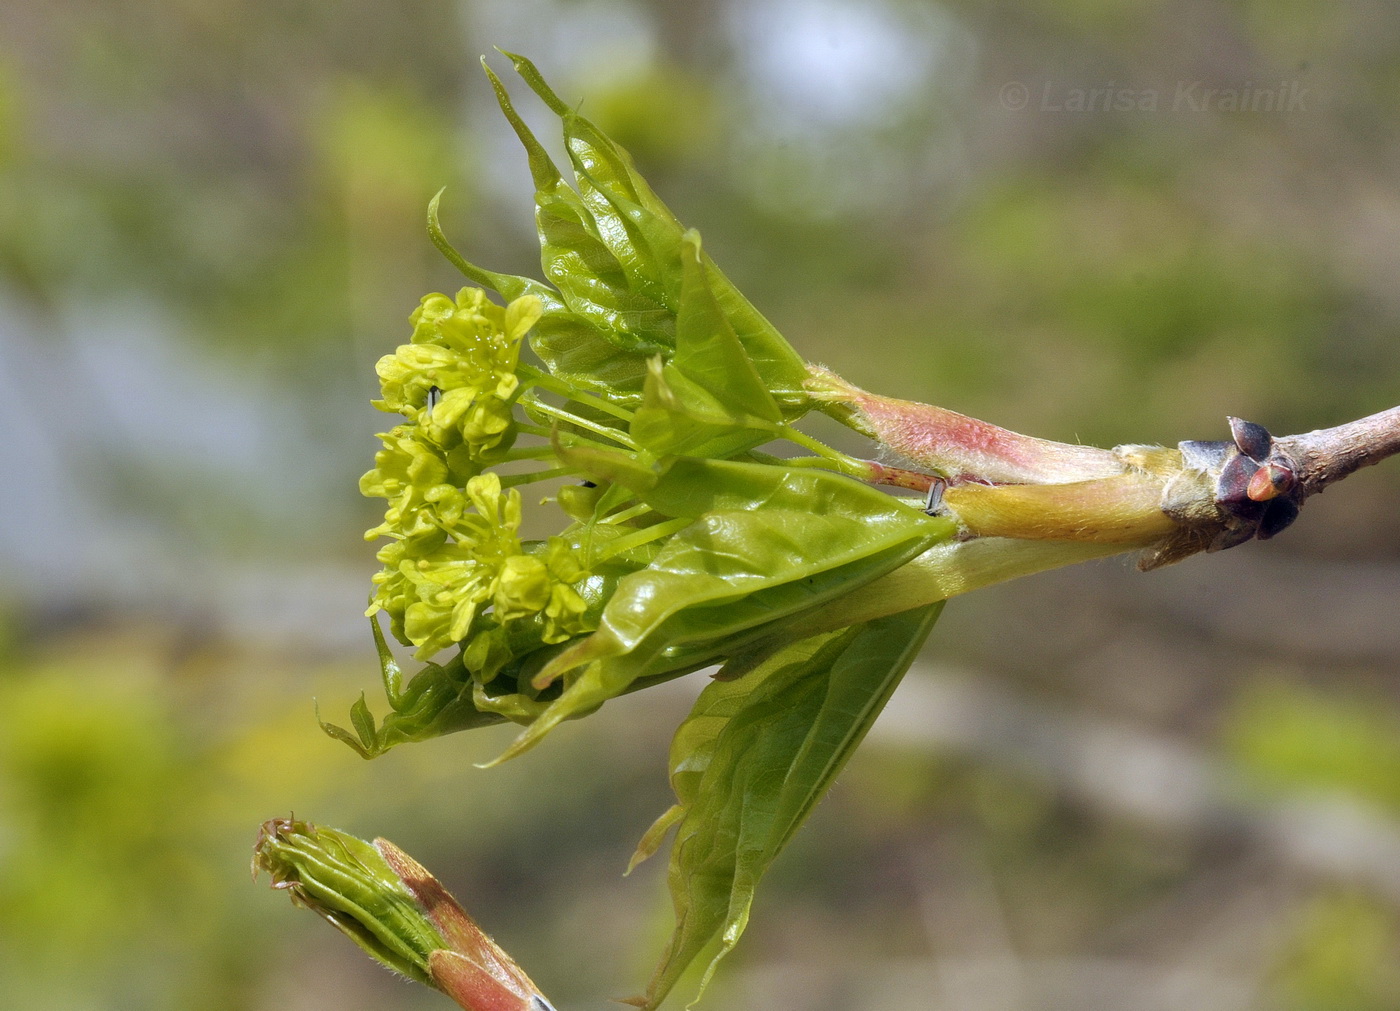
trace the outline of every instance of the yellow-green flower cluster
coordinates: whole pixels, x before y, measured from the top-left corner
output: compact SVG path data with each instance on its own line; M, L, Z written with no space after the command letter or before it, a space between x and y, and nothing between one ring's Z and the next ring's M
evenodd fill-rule
M402 635L419 647L420 655L426 657L464 638L479 608L492 600L505 563L522 550L517 534L521 516L520 494L513 489L503 493L498 476L489 473L470 478L465 491L453 496L466 499L475 512L469 512L455 501L451 510L459 515L451 536L396 540L378 553L386 568L374 578L378 589L371 603L370 614L383 607L402 627Z
M545 625L542 640L546 643L562 642L583 630L582 620L586 605L574 586L588 575L571 546L561 538L551 537L540 554L518 555L509 558L503 567L497 592L495 613L499 622L535 614L543 614Z
M442 294L427 295L411 317L413 340L377 363L383 396L374 406L403 414L408 421L379 436L384 444L359 484L363 494L388 500L384 521L365 536L391 538L377 555L383 565L368 612L387 611L396 637L416 645L421 659L466 638L477 616L490 607L497 626L542 614L545 642L558 642L580 633L584 602L572 585L588 575L569 545L556 538L527 550L518 537L522 502L518 491L503 489L499 476L482 470L491 463L491 451L508 447L514 438L513 397L520 385L516 372L521 340L542 314L540 300L528 295L499 308L479 289L463 288L453 300Z
M412 341L381 359L376 368L381 381L382 399L374 404L382 410L400 413L419 425L420 434L446 451L463 442L479 453L501 444L512 426L511 399L519 384L516 374L521 340L542 315L540 299L527 295L502 308L489 301L483 289L461 288L454 300L443 294L426 295L409 319L413 327ZM431 403L432 390L440 392L436 404Z

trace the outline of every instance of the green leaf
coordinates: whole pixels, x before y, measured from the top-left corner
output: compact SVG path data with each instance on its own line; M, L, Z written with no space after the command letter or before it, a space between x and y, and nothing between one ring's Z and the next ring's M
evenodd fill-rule
M582 199L597 221L599 238L607 244L633 284L674 308L680 287L680 276L670 269L683 228L673 214L636 171L629 154L559 98L530 60L517 54L502 53L510 59L519 76L562 121L566 146Z
M675 355L663 366L658 358L651 361L641 403L628 430L634 440L657 456L678 455L725 458L759 446L778 435L782 414L715 299L701 261L699 233L687 231L680 246L683 278L677 322Z
M910 536L912 531L948 531L952 523L928 516L919 508L854 479L825 470L738 461L683 458L672 461L665 474L642 498L664 515L697 517L715 510L789 509L804 515L847 518L865 526L871 538L879 539L899 531ZM796 527L783 538L803 535Z
M601 393L622 404L638 401L646 372L647 353L627 349L583 315L570 311L556 290L534 279L490 271L469 262L454 248L442 231L438 214L442 190L430 200L428 211L428 232L434 244L469 280L497 292L509 301L525 295L533 295L541 300L545 312L529 334L530 345L552 374L581 389Z
M772 422L780 422L782 415L730 323L719 308L701 260L700 234L692 230L686 234L682 243L683 286L677 320L676 350L668 368L704 389L719 403L732 413L750 415Z
M623 407L640 400L647 371L648 355L623 348L584 317L562 309L546 313L528 336L530 346L553 375L579 389L603 395Z
M776 435L777 426L760 418L731 412L706 391L669 366L662 366L659 359L653 359L650 365L641 403L635 412L628 432L638 446L657 457L688 455L700 457L724 458L746 451L771 440Z
M647 286L636 286L607 244L599 237L599 225L579 194L566 183L553 161L515 110L500 79L483 63L501 108L527 152L536 188L536 217L541 246L542 265L546 278L558 288L569 310L583 317L625 349L647 354L669 351L674 343L674 315L670 307L647 292Z
M593 218L591 233L607 250L625 279L629 293L665 307L672 314L677 313L683 285L681 246L684 228L636 170L629 154L559 98L528 59L505 52L524 81L562 121L566 145L584 206ZM765 387L781 402L789 418L805 412L810 402L803 385L807 372L805 363L773 326L748 301L703 252L698 257L719 310L746 351ZM669 346L675 339L661 337ZM559 279L548 277L565 290ZM659 329L658 335L674 332Z
M583 446L571 447L556 442L555 453L562 463L578 470L598 484L608 483L635 493L647 492L656 485L664 469L648 452L635 453Z
M678 345L677 328L689 317L691 329L706 341L735 342L745 351L743 369L732 374L748 413L767 418L769 411L757 409L759 391L771 402L775 396L789 418L805 413L810 403L802 384L808 371L800 357L698 247L684 256L685 230L635 170L627 153L561 101L529 61L507 53L528 85L560 116L578 190L572 188L514 107L500 79L483 63L501 108L525 148L536 191L536 215L544 274L554 288L533 279L488 271L466 260L444 237L437 217L440 192L429 207L429 233L439 250L470 279L511 299L528 293L540 298L546 310L530 341L553 374L584 389L614 395L620 404L635 403L640 397L648 358L659 353L669 360ZM703 292L704 305L697 315L697 302L687 291Z
M574 670L563 692L501 757L509 758L536 744L557 723L591 710L628 689L637 678L664 673L669 662L678 666L719 656L735 636L757 630L851 592L910 560L933 544L954 536L955 523L929 516L877 490L830 472L734 462L682 458L675 460L642 499L667 516L696 516L696 521L673 536L646 568L623 577L602 612L597 631L555 658L536 679L537 687ZM756 636L747 636L732 644L737 648Z
M564 308L557 292L537 280L517 275L503 274L487 270L467 261L446 238L439 220L439 206L444 190L439 190L429 202L427 216L428 231L431 240L443 255L469 279L482 286L498 292L509 302L524 295L534 295L541 300L546 314Z
M645 844L654 849L668 824L679 822L668 875L677 920L674 934L647 990L645 1009L657 1008L692 961L719 941L699 987L703 990L718 962L735 945L746 926L757 883L828 788L873 723L924 642L942 607L937 604L791 644L736 680L719 680L707 687L673 739L670 761L672 783L679 803L648 834Z
M377 757L397 745L410 741L420 741L455 732L501 722L503 717L493 712L484 712L475 705L472 698L472 680L465 670L460 655L446 665L428 664L412 678L403 692L389 694L391 710L377 726L363 696L351 707L351 718L354 734L339 726L318 719L323 731L346 744L366 759Z

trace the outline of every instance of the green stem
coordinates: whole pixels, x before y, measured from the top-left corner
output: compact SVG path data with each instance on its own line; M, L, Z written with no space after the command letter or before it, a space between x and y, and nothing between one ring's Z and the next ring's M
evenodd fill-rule
M998 537L981 537L963 541L953 539L935 545L909 562L860 589L800 615L784 629L784 635L794 640L937 602L1007 580L1132 550L1140 545L1101 543L1082 541L1026 540Z
M830 461L839 472L867 481L873 477L875 471L868 462L856 459L834 449L814 438L787 424L778 427L779 434L785 439L814 452L820 457Z
M490 280L481 269L469 263L451 244L442 230L438 215L439 202L446 187L438 191L431 200L428 207L428 233L432 242L447 260L469 279L485 286L490 286Z
M653 511L652 507L645 503L640 503L602 518L599 522L614 525L624 523Z
M488 462L492 465L506 460L523 459L547 459L554 454L554 449L550 446L530 446L509 450L499 458L493 458ZM559 442L567 448L582 446L612 451L613 447L570 431L570 433L558 433ZM519 433L537 436L552 440L556 434L554 430L540 426L518 424L516 429Z
M532 397L527 407L600 436L611 440L629 449L635 450L637 446L632 439L620 431L575 415L565 410L546 403Z
M501 484L503 488L513 487L561 476L565 476L578 473L578 468L564 466L538 471L534 471L518 474L505 475L501 477Z
M565 397L578 403L593 407L628 423L632 421L633 413L612 403L607 400L577 389L549 374L527 364L518 366L517 373L530 386L538 386Z
M594 564L650 542L670 535L691 524L693 520L687 517L681 517L653 525L624 536L608 543L593 559Z
M749 452L748 456L757 462L774 465L801 468L821 469L839 473L848 473L848 470L839 463L826 457L800 457L786 458L755 450ZM857 475L864 479L864 475Z
M532 447L511 449L491 459L490 464L494 466L501 463L522 460L540 460L553 458L556 454L552 446L538 446ZM592 440L580 440L586 441L593 445Z

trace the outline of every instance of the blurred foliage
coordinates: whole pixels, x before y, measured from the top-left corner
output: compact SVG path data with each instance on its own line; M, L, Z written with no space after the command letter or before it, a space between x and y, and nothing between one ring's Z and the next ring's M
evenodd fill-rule
M317 685L349 688L364 666L265 658L233 644L206 644L192 656L157 628L107 627L100 636L63 639L49 648L12 653L0 665L0 914L9 941L0 957L0 984L16 1005L109 1008L253 1008L316 975L319 947L342 956L248 879L253 826L262 814L316 808L372 834L400 838L446 869L445 880L494 914L491 928L523 958L556 964L545 952L573 928L542 930L536 925L599 889L615 890L627 852L665 792L628 748L588 735L518 773L470 775L471 764L491 757L505 740L486 732L452 754L404 754L366 765L316 731L309 698ZM434 1006L397 991L378 967L346 959L336 970L355 984L342 1007ZM559 961L573 969L557 989L562 998L597 989L614 969L584 944ZM582 754L621 771L624 780L571 776ZM612 873L596 883L594 848L613 850ZM257 669L270 679L242 690L232 685ZM637 950L653 953L663 930L636 939Z
M1327 694L1279 680L1254 684L1239 697L1223 728L1224 745L1258 786L1276 791L1329 790L1356 795L1393 810L1400 810L1400 714L1383 699Z
M1278 981L1283 1006L1294 1011L1383 1011L1400 1004L1400 921L1395 912L1362 895L1342 893L1321 896L1299 913L1293 936L1280 962Z
M252 928L257 919L229 872L237 866L248 813L278 780L253 779L249 767L229 768L230 759L247 757L237 740L211 740L173 710L170 687L153 681L155 668L139 640L114 635L116 649L95 678L90 665L103 655L90 651L70 659L8 664L4 674L0 763L3 774L4 875L0 877L0 920L26 928L10 932L3 961L6 990L24 1005L184 1007L245 1007L256 964L269 951ZM320 795L299 735L280 735L279 768L298 771L296 788ZM230 791L230 781L242 780L242 795Z

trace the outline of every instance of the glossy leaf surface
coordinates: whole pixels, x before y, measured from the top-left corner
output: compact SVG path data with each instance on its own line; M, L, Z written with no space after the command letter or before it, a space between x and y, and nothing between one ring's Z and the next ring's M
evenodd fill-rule
M667 826L678 824L668 877L677 919L676 929L646 995L644 1007L657 1008L692 961L719 942L701 985L702 990L719 959L734 947L745 928L759 880L827 789L875 720L925 640L942 607L937 604L791 644L735 680L718 680L706 688L673 739L669 766L677 802L642 843L641 857L657 847Z
M507 757L533 745L554 726L623 692L641 675L658 673L655 662L663 650L690 647L690 656L712 657L734 636L822 604L854 590L901 565L956 531L951 521L928 516L879 491L830 472L681 457L641 497L665 516L694 516L696 521L672 537L648 567L621 579L602 613L597 632L552 660L536 681L537 687L580 668L564 690L509 750Z
M507 53L526 84L559 116L578 191L565 185L559 172L515 113L498 81L496 94L528 152L537 187L537 218L546 278L559 289L568 308L596 325L604 336L631 351L647 354L674 350L683 287L682 246L685 229L635 169L629 155L557 96L528 59ZM801 357L702 251L696 256L717 309L745 351L765 390L779 400L790 417L802 414L810 403L802 384L808 372Z

